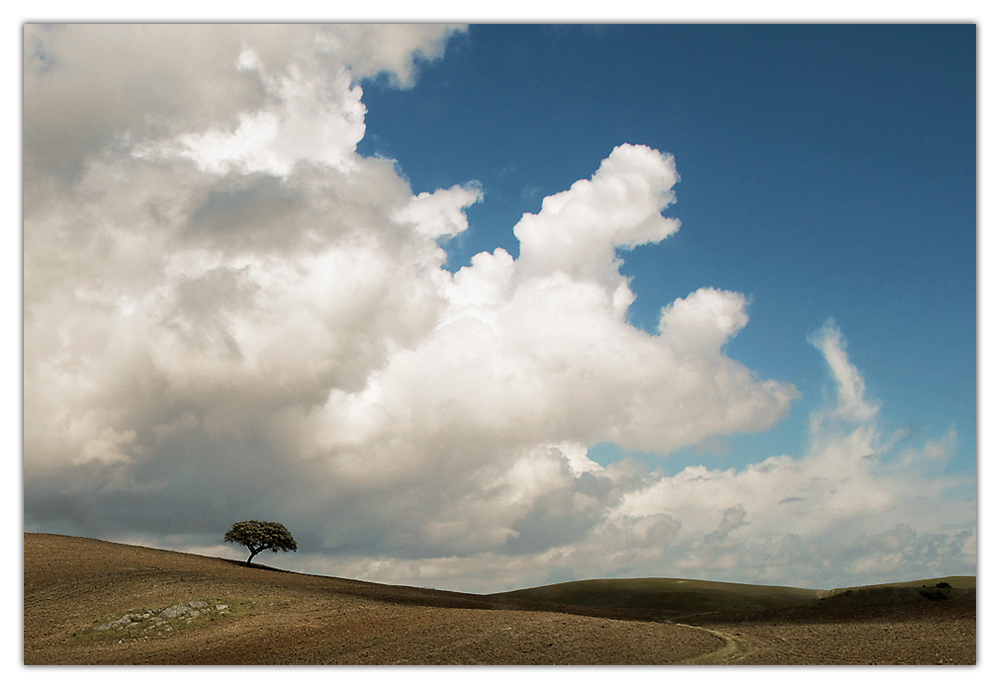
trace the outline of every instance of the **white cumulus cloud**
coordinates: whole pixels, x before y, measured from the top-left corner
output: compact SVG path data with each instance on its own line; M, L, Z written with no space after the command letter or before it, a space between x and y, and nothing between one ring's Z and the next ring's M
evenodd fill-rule
M301 545L294 566L361 578L493 591L560 577L671 573L815 582L849 572L895 573L932 552L943 567L975 560L968 504L943 497L955 483L932 475L956 441L951 435L920 448L880 439L877 414L832 322L812 340L831 367L839 402L815 414L809 451L802 457L774 457L726 471L693 466L670 476L628 459L603 467L587 454L598 443L616 443L628 452L669 452L771 427L799 397L793 384L762 379L722 349L748 322L744 295L707 286L665 305L655 334L634 327L627 316L635 296L616 251L667 240L680 224L665 217L678 177L672 157L643 145L621 144L595 165L595 174L546 199L511 228L521 245L517 259L498 247L451 274L439 240L468 230L465 208L490 197L474 180L457 180L449 188L415 195L392 161L361 157L355 147L364 135L363 79L382 73L401 88L413 83L421 60L440 57L454 26L196 26L28 26L25 30L24 482L25 527L219 553L219 537L235 520L257 518L285 522Z

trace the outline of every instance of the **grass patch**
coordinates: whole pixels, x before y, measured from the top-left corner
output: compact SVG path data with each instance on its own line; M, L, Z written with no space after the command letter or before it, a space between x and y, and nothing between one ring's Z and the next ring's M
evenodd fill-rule
M625 608L690 613L699 613L738 610L760 610L804 604L816 600L817 592L809 589L668 578L627 578L576 581L495 594L490 598L547 602L576 606Z
M976 588L976 579L973 575L947 577L822 591L794 587L745 584L674 578L633 578L580 580L489 595L489 599L551 603L571 606L659 611L671 614L687 615L722 612L751 612L806 605L841 606L847 607L949 600Z

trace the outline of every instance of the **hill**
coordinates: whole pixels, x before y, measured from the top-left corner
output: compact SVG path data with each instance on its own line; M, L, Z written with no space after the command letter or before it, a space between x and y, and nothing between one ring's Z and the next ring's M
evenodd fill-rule
M676 579L637 579L584 581L483 596L295 573L223 559L56 535L24 535L24 664L570 664L662 664L975 663L975 595L957 579L951 597L933 601L923 595L887 605L881 594L866 595ZM899 591L916 590L912 583L937 591L937 580L900 584ZM685 623L667 623L681 614ZM828 603L850 599L850 605Z
M656 664L678 662L718 650L723 643L707 631L641 621L569 614L543 609L534 610L473 595L286 572L266 567L246 567L242 562L64 536L24 534L24 663L31 664ZM124 619L119 625L99 628Z
M816 601L821 596L821 591L781 586L768 586L672 578L630 578L616 579L583 580L519 590L491 596L496 600L542 601L577 606L656 610L662 611L664 616L732 610L762 610L800 605Z
M806 608L861 607L938 600L954 599L976 589L976 576L952 576L946 577L826 590L673 578L636 578L581 580L511 591L487 596L492 600L561 604L585 609L599 608L608 611L656 611L656 619L679 619L715 613L746 613L776 610L802 606Z

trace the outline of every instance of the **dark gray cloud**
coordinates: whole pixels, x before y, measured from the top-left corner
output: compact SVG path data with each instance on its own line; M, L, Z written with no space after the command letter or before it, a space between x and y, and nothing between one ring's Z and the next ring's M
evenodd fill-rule
M182 239L235 253L251 248L257 252L267 252L297 246L310 228L303 223L298 212L304 201L302 191L284 183L284 179L271 175L259 173L250 175L229 174L217 184L206 190L203 197L195 200L195 206L188 216L186 225L181 231Z

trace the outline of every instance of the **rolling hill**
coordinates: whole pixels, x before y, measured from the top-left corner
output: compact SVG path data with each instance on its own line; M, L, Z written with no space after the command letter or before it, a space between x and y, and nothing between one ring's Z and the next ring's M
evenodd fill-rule
M754 612L790 608L798 606L825 607L832 605L875 605L883 603L916 602L922 598L933 599L953 598L976 589L976 576L950 576L945 577L826 590L673 578L636 578L581 580L492 594L489 599L525 602L549 603L588 608L657 611L661 619L726 612Z
M665 615L715 612L726 610L760 610L800 605L816 601L823 592L807 589L778 586L768 586L673 578L630 578L583 580L519 590L491 596L497 600L513 600L547 602L578 606L654 610L663 611Z

